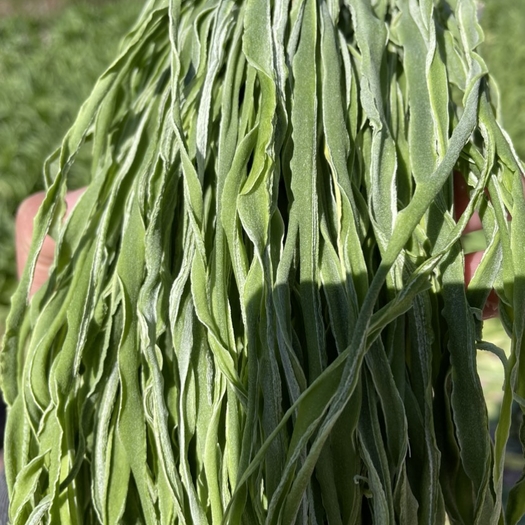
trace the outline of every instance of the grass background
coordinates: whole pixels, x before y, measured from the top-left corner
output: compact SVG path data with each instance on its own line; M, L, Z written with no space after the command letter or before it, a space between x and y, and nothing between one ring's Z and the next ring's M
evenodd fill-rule
M96 79L115 56L121 39L136 18L143 4L142 0L0 0L0 294L0 331L1 335L10 297L16 283L13 235L13 219L17 206L23 198L40 188L43 160L58 146L67 129L71 125L80 105L89 93ZM499 86L501 105L500 118L510 135L521 158L525 160L525 45L522 33L525 26L525 0L486 0L480 4L481 23L485 32L485 42L480 50ZM479 355L479 370L486 396L489 415L494 419L501 398L502 368L496 356L483 352ZM496 319L486 323L484 337L508 351L508 339ZM515 452L516 438L510 441L508 481L515 480L523 465L522 456ZM80 186L87 176L88 162L81 158L73 174L72 186Z

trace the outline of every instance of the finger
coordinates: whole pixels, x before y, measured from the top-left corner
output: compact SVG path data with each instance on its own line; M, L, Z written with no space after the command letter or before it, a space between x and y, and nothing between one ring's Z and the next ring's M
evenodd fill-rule
M39 192L29 197L22 202L18 209L15 224L15 237L17 266L18 276L21 276L27 261L34 227L33 222L40 206L45 196L45 192ZM53 259L54 242L50 237L46 237L41 251L39 257L39 262L44 263Z
M456 221L460 221L459 220L465 211L470 201L469 188L463 176L459 172L454 172L454 201ZM462 233L466 234L474 231L478 231L482 229L482 225L480 217L476 210L473 214Z
M39 192L29 197L22 202L18 210L15 223L15 236L16 248L17 270L20 277L27 262L34 228L34 219L45 196L45 192ZM55 242L50 236L46 236L36 264L33 281L30 293L31 297L37 291L48 278L49 269L53 261L55 246ZM66 218L71 211L80 196L85 191L85 187L71 192L69 192L65 195L66 211Z
M485 251L479 251L465 255L465 283L468 285L472 279L481 261ZM489 294L483 309L483 319L490 319L498 316L498 310L499 300L497 295L494 290L491 290Z
M454 200L456 220L459 220L469 204L470 199L468 186L463 176L459 172L454 172ZM484 251L479 251L465 255L465 284L469 284L484 255ZM483 310L483 319L490 319L498 316L498 310L499 300L494 290L491 290L489 294ZM469 220L463 232L465 234L476 231L482 230L482 223L479 215L476 210Z

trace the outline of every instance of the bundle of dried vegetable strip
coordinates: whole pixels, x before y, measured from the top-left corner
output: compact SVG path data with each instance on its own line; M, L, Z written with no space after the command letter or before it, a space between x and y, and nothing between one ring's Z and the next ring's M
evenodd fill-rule
M525 209L520 161L497 121L486 68L476 50L482 39L473 0L235 0L151 0L124 43L121 55L99 80L59 151L46 162L47 195L37 216L30 260L14 298L3 345L1 385L9 407L5 454L12 524L219 523L440 524L448 513L451 523L476 524L516 523L525 510L525 486L518 482L502 510L502 477L513 397L525 406L525 361L520 359L525 321ZM476 367L477 348L501 354L505 370L504 398L494 444L489 433L486 409ZM481 312L492 287L500 296L502 317L513 343L510 359L481 337ZM461 233L474 210L481 214L486 242L485 256L466 291ZM70 216L63 222L68 173L81 147L91 149L93 179ZM40 246L48 232L59 241L49 281L28 304L31 276ZM457 223L454 217L453 171L460 173L470 187L470 204Z

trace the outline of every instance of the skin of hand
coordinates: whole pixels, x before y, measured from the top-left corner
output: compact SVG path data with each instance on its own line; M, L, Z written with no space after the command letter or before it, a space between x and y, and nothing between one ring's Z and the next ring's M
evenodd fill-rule
M17 267L18 276L20 277L27 261L33 232L33 221L45 196L45 192L40 192L32 195L24 200L19 207L17 213L15 223L15 236ZM32 285L30 295L33 296L48 278L48 272L53 261L55 246L55 242L50 236L46 236L42 248L37 261ZM66 215L68 215L86 188L83 188L66 193L65 199L67 208Z
M18 209L15 226L15 233L18 275L20 276L27 261L33 230L33 220L45 196L44 192L39 192L25 199ZM47 281L49 269L53 260L55 243L51 237L47 236L43 244L37 263L30 294L31 296ZM468 203L468 187L462 176L456 172L454 179L454 193L456 197L456 218L459 218L466 208ZM465 254L465 283L468 284L472 278L483 256L483 251ZM482 314L485 319L496 317L498 313L498 297L492 289ZM67 193L65 198L67 207L66 216L74 206L78 199L86 189L82 188ZM481 230L482 226L479 215L475 212L465 229L464 233Z
M463 176L459 173L454 173L455 212L457 221L461 216L467 207L469 200L468 187ZM485 251L478 251L465 255L465 284L468 285L481 261ZM491 290L483 310L483 318L486 319L497 317L499 301L495 291ZM478 213L476 211L468 222L463 232L465 234L476 231L482 230L482 224Z

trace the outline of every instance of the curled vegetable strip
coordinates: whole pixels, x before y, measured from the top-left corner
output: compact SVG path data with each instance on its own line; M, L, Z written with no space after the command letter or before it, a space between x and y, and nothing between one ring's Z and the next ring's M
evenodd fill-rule
M473 0L342 0L194 0L151 0L123 43L119 57L101 77L60 148L45 164L47 194L36 219L30 259L14 297L1 353L1 386L9 408L5 455L11 523L142 524L441 523L486 524L516 523L525 512L525 484L518 481L503 509L502 479L513 397L525 411L524 367L525 315L523 167L495 116L486 66L476 51L482 39ZM503 321L512 337L512 352L505 364L504 400L493 443L475 360L477 349L499 350L481 338L480 313L492 286L500 296ZM469 289L465 290L461 233L475 210L481 215L488 247ZM68 219L62 223L69 171L82 147L93 152L92 180ZM58 231L55 259L47 284L28 302L32 276L43 239ZM460 173L471 186L471 202L460 219L454 220L452 172Z

